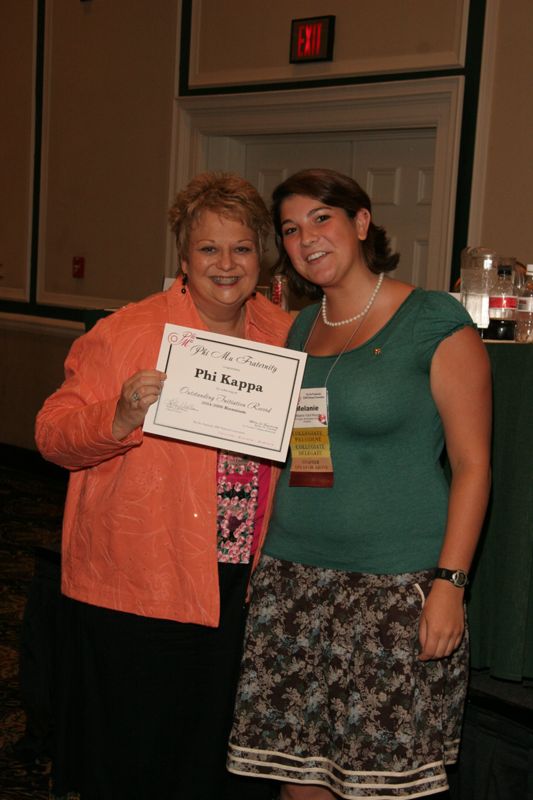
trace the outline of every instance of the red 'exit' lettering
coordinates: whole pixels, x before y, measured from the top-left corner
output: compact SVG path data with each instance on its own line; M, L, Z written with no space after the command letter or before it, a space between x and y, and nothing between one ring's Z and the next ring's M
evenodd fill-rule
M298 57L310 57L319 55L321 47L321 41L323 22L309 24L302 24L298 30L298 44L297 53Z

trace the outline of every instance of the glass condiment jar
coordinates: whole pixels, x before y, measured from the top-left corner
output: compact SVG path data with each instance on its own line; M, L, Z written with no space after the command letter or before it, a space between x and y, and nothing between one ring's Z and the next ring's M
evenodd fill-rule
M461 254L461 301L480 331L489 327L489 298L492 289L497 280L497 271L502 262L501 256L485 248L478 247L474 248L465 248Z

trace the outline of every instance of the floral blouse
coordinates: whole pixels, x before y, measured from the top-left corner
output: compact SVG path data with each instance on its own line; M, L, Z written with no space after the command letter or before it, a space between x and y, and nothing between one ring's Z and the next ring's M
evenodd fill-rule
M259 461L221 450L218 457L217 478L217 508L218 562L240 564L249 562L259 536L264 515L268 483L270 476L270 467Z

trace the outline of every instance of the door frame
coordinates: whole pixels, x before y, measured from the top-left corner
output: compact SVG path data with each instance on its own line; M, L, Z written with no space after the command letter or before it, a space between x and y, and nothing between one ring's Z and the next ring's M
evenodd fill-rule
M279 91L181 97L175 101L173 125L173 143L170 200L194 175L207 169L208 157L215 147L221 168L239 171L241 148L238 139L243 136L313 132L330 132L430 128L436 129L433 193L428 254L428 271L434 276L432 288L448 291L450 279L464 81L461 76L428 79ZM170 235L167 240L166 276L175 275L175 246Z

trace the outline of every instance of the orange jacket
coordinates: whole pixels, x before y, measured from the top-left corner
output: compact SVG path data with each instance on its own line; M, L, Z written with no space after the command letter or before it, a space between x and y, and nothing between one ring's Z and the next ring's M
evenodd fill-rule
M139 370L155 368L165 322L205 329L188 292L184 296L176 283L170 289L113 313L75 341L65 363L65 383L45 402L36 419L36 443L45 458L71 470L63 524L62 593L83 602L140 615L217 626L219 617L216 518L216 450L161 437L145 435L139 427L122 442L112 436L112 422L123 381ZM246 338L274 345L284 345L292 318L258 294L246 303ZM268 521L275 481L271 479L265 527Z

